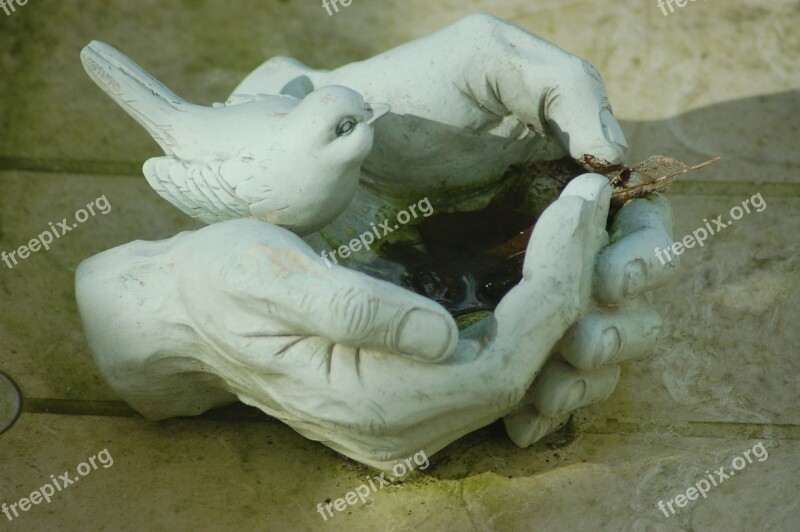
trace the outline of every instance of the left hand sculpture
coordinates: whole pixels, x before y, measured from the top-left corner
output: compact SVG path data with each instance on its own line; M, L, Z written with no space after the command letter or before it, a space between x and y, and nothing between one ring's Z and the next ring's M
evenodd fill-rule
M309 246L284 229L256 220L226 221L158 243L133 242L86 260L78 270L76 291L87 337L101 371L115 389L140 412L154 418L195 414L238 398L286 422L301 433L358 460L378 467L422 449L430 455L460 436L504 416L508 432L518 445L528 445L562 423L570 410L604 399L613 391L619 372L616 363L648 353L661 322L642 294L670 280L674 264L660 266L652 249L671 243L669 204L659 196L632 201L616 216L609 248L605 229L610 192L606 177L588 174L574 180L538 222L528 247L523 281L505 297L492 317L459 334L452 319L442 307L420 296L341 267L328 268ZM590 65L510 24L479 14L427 38L330 73L312 71L285 57L270 61L248 78L236 92L282 94L286 97L243 97L219 110L193 109L128 63L106 64L88 48L83 57L92 76L158 139L168 156L144 166L150 184L182 210L207 221L253 216L304 233L334 218L352 199L353 172L367 156L361 177L381 199L458 191L492 183L511 164L568 153L620 161L626 141L610 110L601 79ZM321 140L310 158L320 160L319 153L340 162L339 184L317 198L322 215L317 215L313 202L291 201L293 179L307 178L310 163L287 156L263 165L254 154L259 122L240 109L261 110L265 120L287 120L317 93L337 111L343 101L355 119L340 136L346 116L334 113L311 129ZM337 82L392 105L394 112L379 123L371 153L373 109L347 89L322 87ZM147 99L167 95L154 109L165 113L151 120ZM247 134L229 139L223 126L240 124ZM289 188L276 194L269 179L283 177ZM200 112L207 120L193 121L175 112ZM595 310L596 300L623 306ZM206 140L222 137L223 150ZM354 145L346 137L354 131L361 137ZM546 363L557 343L560 356ZM280 107L270 114L259 102ZM174 148L185 142L195 153ZM345 144L359 149L335 150Z
M428 456L460 436L498 419L518 406L558 339L588 309L596 255L607 239L604 228L611 190L604 176L590 175L576 179L538 221L530 242L524 270L525 279L504 298L493 317L459 337L454 321L443 308L427 299L390 284L341 267L328 268L301 239L282 228L252 220L225 221L160 242L134 242L85 260L78 271L76 291L85 329L101 372L128 403L150 418L195 414L238 398L282 420L307 437L318 440L359 461L375 465L425 450ZM608 392L607 385L588 391L587 400ZM612 369L606 379L615 382L618 370Z

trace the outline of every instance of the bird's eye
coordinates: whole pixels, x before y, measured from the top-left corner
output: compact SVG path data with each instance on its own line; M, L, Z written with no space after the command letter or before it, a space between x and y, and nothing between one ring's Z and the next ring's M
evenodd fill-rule
M340 137L349 135L356 127L357 123L353 118L346 118L340 122L336 130L336 136Z

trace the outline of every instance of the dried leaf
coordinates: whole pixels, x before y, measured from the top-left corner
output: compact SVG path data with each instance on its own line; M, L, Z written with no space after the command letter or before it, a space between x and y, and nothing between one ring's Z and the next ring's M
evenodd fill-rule
M621 205L633 199L644 197L649 194L659 192L665 192L670 184L687 173L710 165L718 161L721 157L716 157L697 165L690 167L678 160L667 156L653 156L631 168L620 164L612 164L604 160L586 154L578 162L589 171L605 175L614 187L612 194L612 202L616 205Z

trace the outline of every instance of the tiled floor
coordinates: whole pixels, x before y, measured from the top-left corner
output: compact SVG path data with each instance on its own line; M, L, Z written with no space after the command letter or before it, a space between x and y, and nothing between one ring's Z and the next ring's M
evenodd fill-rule
M10 522L0 513L0 530L662 530L797 530L800 526L800 357L800 175L800 3L784 0L691 2L665 17L655 2L624 0L553 2L521 0L356 1L330 18L318 2L231 0L227 2L36 0L0 16L0 251L16 248L103 194L113 207L10 270L0 263L0 368L20 383L27 401L20 421L0 438L0 504L15 502L106 449L114 464L97 469ZM102 381L86 348L74 301L74 270L83 258L130 240L162 238L198 226L153 193L138 172L142 161L159 151L144 132L98 91L82 70L77 53L92 38L115 44L180 93L202 104L222 100L248 71L271 55L289 54L317 67L330 67L364 57L432 31L475 11L486 11L511 20L592 61L602 73L631 145L630 161L667 153L693 164L719 154L723 161L676 184L672 193L677 239L760 192L768 207L747 215L697 249L686 250L678 280L655 295L667 327L652 359L624 366L620 386L608 401L580 412L567 428L526 451L514 447L497 424L470 435L431 458L431 466L325 522L317 512L316 503L341 497L376 473L303 438L281 424L240 407L201 417L153 423L137 418ZM667 501L753 448L761 442L768 453L668 518L657 507L658 500Z

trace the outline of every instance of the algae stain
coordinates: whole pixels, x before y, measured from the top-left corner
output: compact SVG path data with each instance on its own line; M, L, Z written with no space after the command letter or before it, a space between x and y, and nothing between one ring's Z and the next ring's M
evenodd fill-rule
M559 430L542 439L540 443L550 450L557 450L566 448L572 445L577 439L579 435L574 421L574 417L570 416L568 422Z

